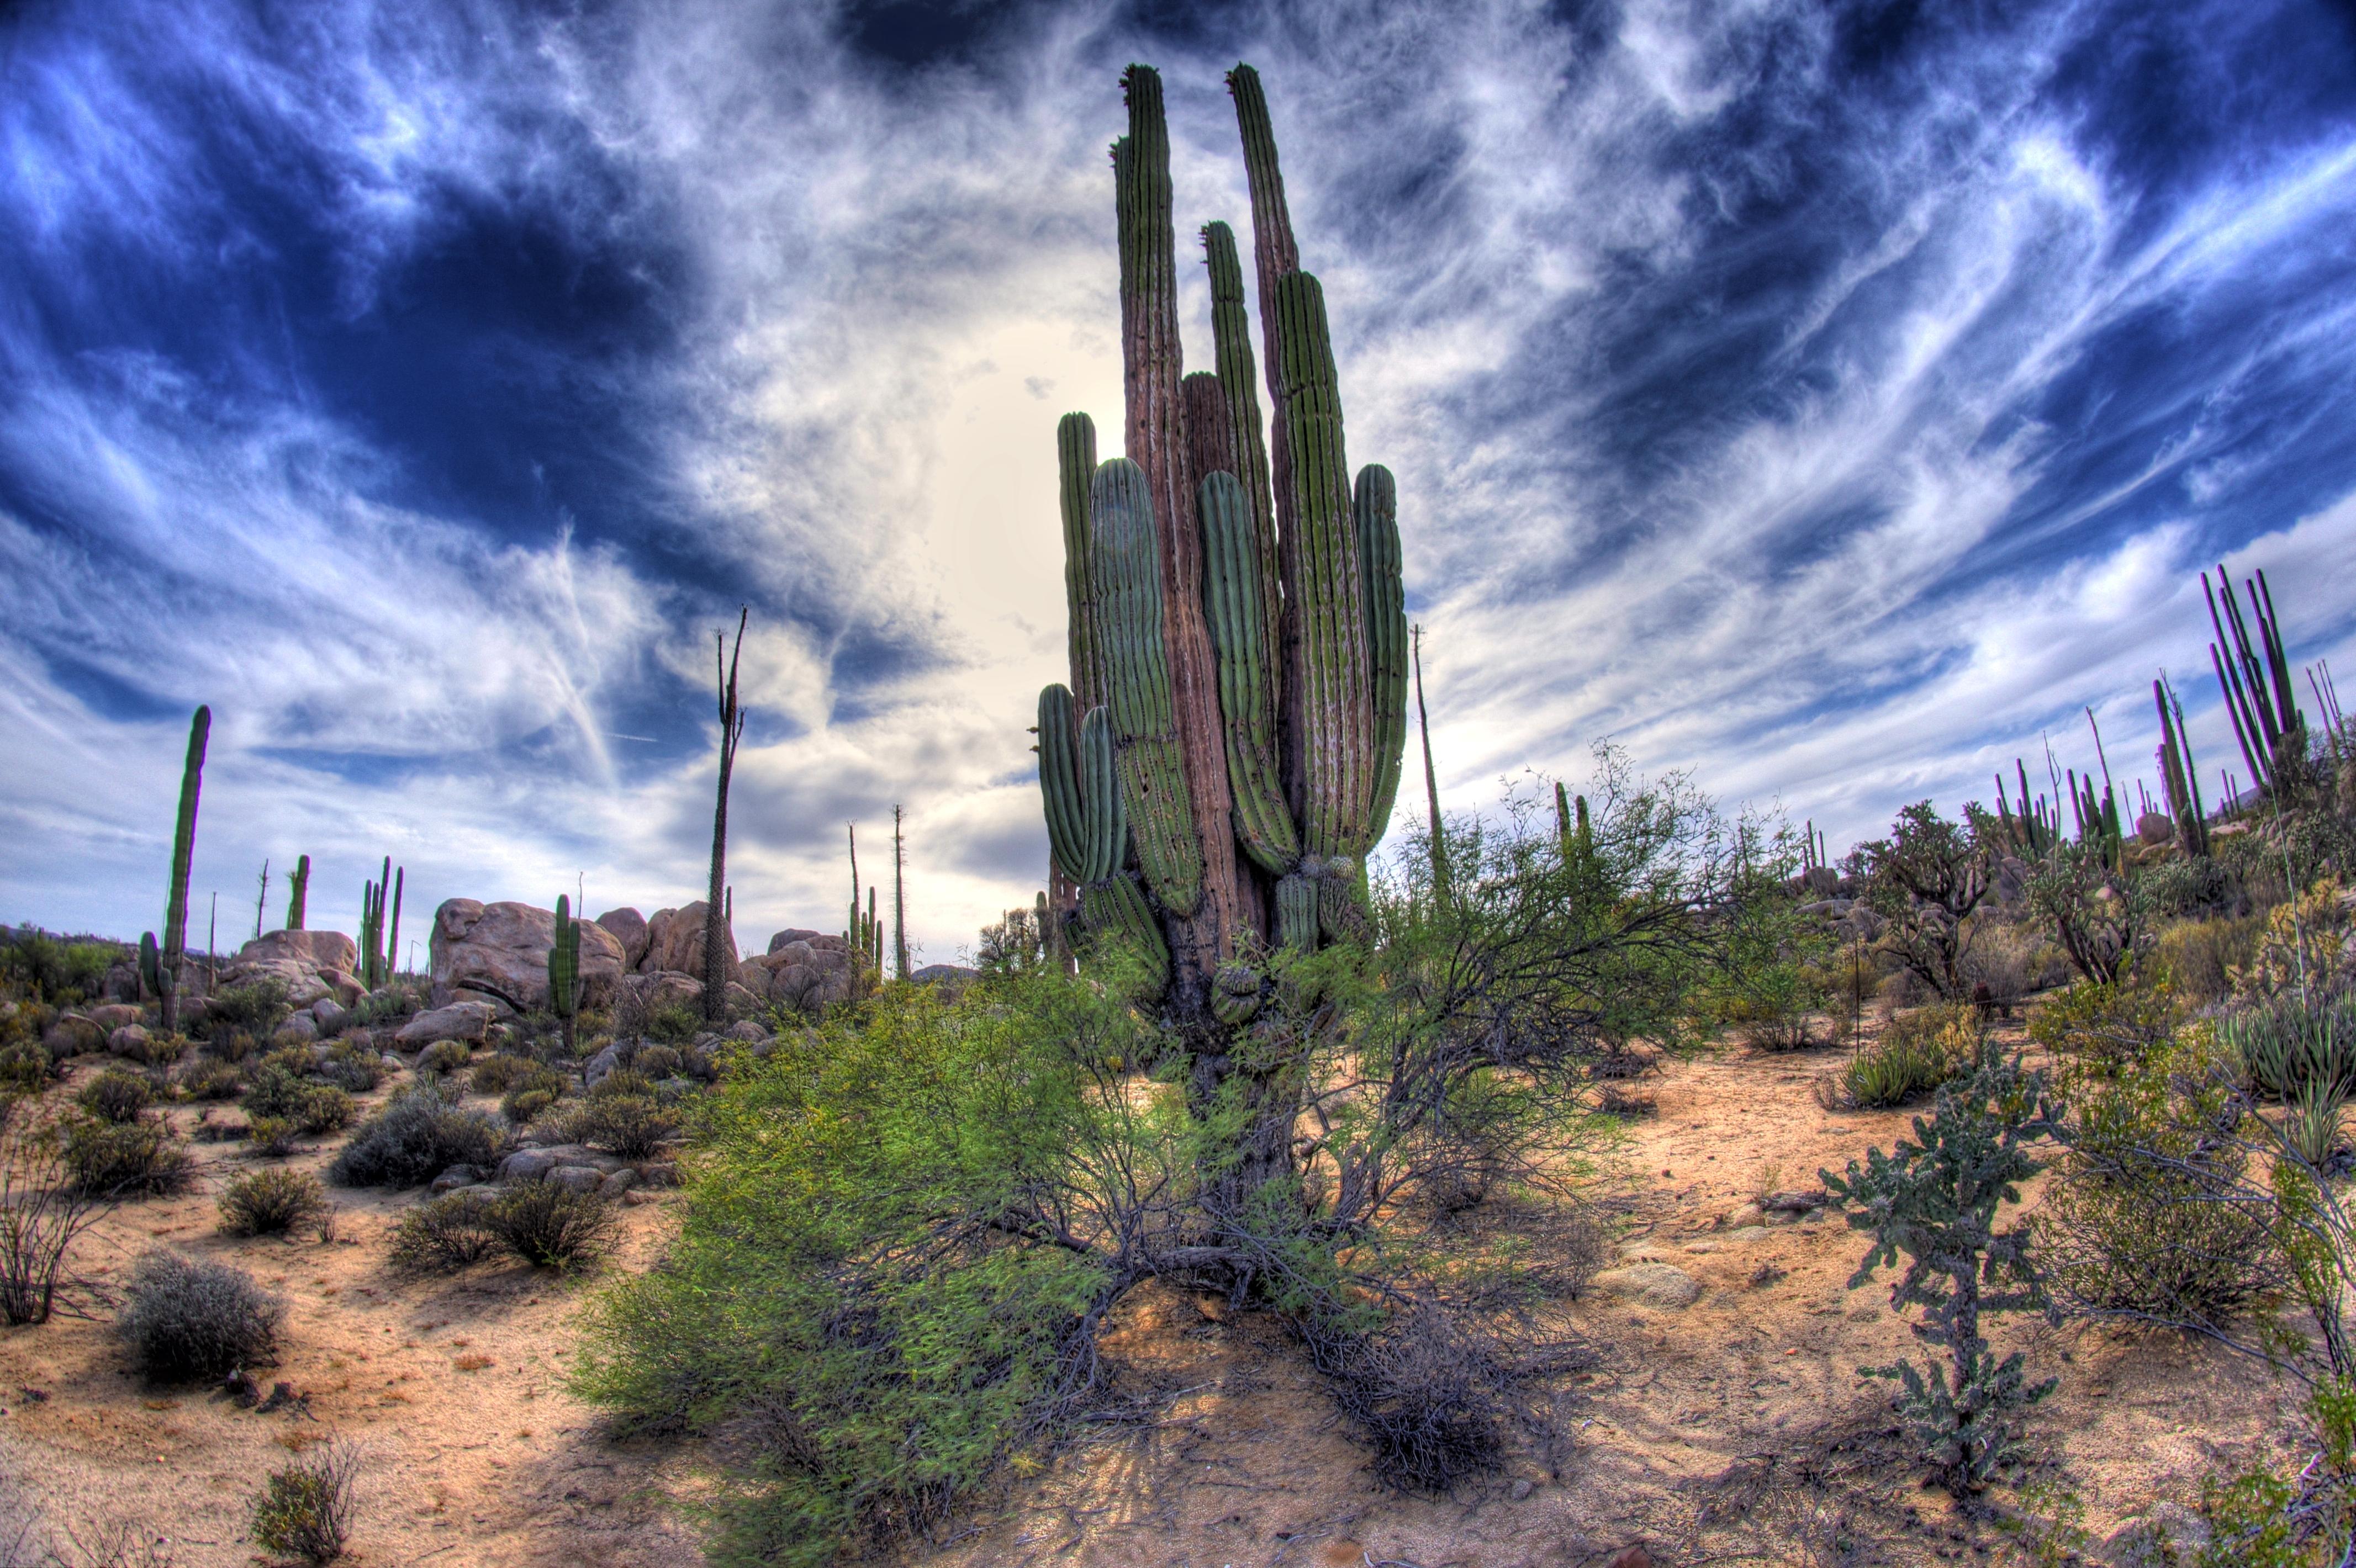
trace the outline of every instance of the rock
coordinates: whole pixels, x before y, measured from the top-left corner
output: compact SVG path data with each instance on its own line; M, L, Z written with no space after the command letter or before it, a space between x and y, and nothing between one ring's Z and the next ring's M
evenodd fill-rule
M544 1149L523 1149L508 1155L501 1162L498 1170L498 1179L503 1183L525 1182L541 1179L555 1168L558 1162L555 1157Z
M645 958L648 948L648 924L644 915L637 908L626 906L606 912L597 916L594 923L616 939L623 947L625 969L636 972Z
M626 1206L659 1204L666 1200L661 1196L642 1188L633 1188L621 1194L621 1200Z
M745 1043L754 1043L769 1038L769 1031L752 1020L746 1019L732 1026L725 1038Z
M1747 1244L1770 1238L1772 1232L1765 1226L1754 1223L1740 1227L1729 1232L1726 1238L1729 1242Z
M640 1182L648 1187L675 1187L679 1184L676 1163L669 1161L650 1161L640 1164L637 1168Z
M307 1044L315 1042L319 1039L319 1031L314 1014L306 1011L294 1013L282 1022L273 1032L273 1046L290 1044Z
M646 972L671 971L701 978L703 973L704 938L707 905L700 900L680 909L659 911L648 922L648 948L640 968ZM722 974L728 980L737 979L738 957L734 937L723 922L721 933L726 946Z
M129 1024L116 1028L107 1036L106 1046L111 1054L145 1063L149 1057L152 1036L145 1027L137 1024Z
M2147 845L2165 844L2172 840L2176 833L2175 824L2168 816L2157 813L2144 813L2137 817L2136 825L2136 837Z
M519 902L505 901L485 905L472 900L451 899L436 911L430 937L432 1003L440 1008L469 992L500 1002L518 1013L544 1009L549 1000L547 965L554 936L554 912ZM623 943L600 924L580 923L582 1004L599 1007L616 992L626 966Z
M1526 1500L1535 1489L1532 1482L1526 1478L1518 1478L1513 1484L1511 1489L1512 1500L1519 1501Z
M602 1195L610 1199L619 1198L636 1186L638 1179L636 1171L626 1168L605 1174L599 1189Z
M69 1011L60 1013L44 1035L43 1042L54 1061L82 1053L102 1051L108 1047L108 1033L84 1014Z
M1821 898L1830 899L1840 891L1841 879L1837 870L1828 866L1817 866L1810 869L1803 874L1802 880L1807 890Z
M348 1016L348 1009L334 998L324 998L313 1005L311 1011L321 1037L331 1039L338 1035Z
M337 932L304 930L270 932L244 944L228 965L230 972L250 964L292 963L313 972L356 973L359 958L354 940Z
M1997 903L2008 908L2017 907L2024 901L2031 872L2026 862L2018 857L2007 855L1997 860L1991 891Z
M1590 1282L1594 1286L1633 1300L1642 1305L1663 1310L1683 1310L1697 1300L1702 1289L1691 1275L1671 1264L1649 1261L1634 1263L1596 1274Z
M594 1087L604 1078L621 1066L620 1046L618 1042L608 1044L584 1064L582 1071L584 1088Z
M657 971L626 977L624 986L648 1014L667 1008L682 1005L693 1007L700 1003L701 993L701 979L687 975Z
M559 1165L550 1170L544 1179L576 1194L597 1191L605 1179L605 1174L592 1167L573 1165Z
M1725 1215L1724 1223L1738 1228L1757 1225L1763 1217L1762 1206L1755 1200L1743 1203Z
M1821 1189L1801 1189L1778 1192L1763 1197L1760 1206L1768 1212L1801 1213L1824 1207L1827 1200L1826 1194Z
M798 944L809 945L824 939L821 933L804 928L791 928L773 933L765 950L767 955L775 955L788 944Z
M579 1144L549 1145L544 1151L560 1166L579 1166L593 1168L602 1175L624 1168L625 1162L615 1157Z
M102 993L109 1002L136 1004L142 1000L143 986L136 961L130 958L118 958L110 965L102 984Z
M320 999L339 996L339 989L329 982L329 975L341 975L340 971L321 972L295 959L271 959L234 963L223 972L223 987L249 985L274 980L282 986L287 1004L299 1008L306 1008Z
M395 1035L395 1044L403 1049L415 1049L445 1040L479 1040L486 1036L492 1019L492 1008L486 1002L466 999L415 1015L403 1024Z
M953 988L979 976L979 971L973 968L946 964L935 964L917 968L909 977L913 983L920 985L934 985L948 982Z
M1655 1568L1655 1560L1645 1546L1640 1543L1626 1547L1606 1562L1602 1568Z
M139 1007L123 1004L111 1004L91 1008L87 1015L92 1022L111 1034L115 1029L143 1022L143 1011Z
M460 1188L477 1185L482 1181L482 1174L475 1166L461 1164L450 1167L435 1177L430 1186L431 1194L438 1196Z

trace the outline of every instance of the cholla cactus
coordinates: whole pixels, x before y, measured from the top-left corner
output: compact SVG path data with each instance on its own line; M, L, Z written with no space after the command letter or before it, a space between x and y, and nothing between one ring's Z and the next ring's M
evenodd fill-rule
M1302 949L1365 931L1365 858L1384 832L1397 791L1403 747L1408 652L1395 484L1379 465L1350 475L1322 286L1300 268L1265 99L1248 65L1229 73L1249 178L1264 365L1253 354L1237 241L1223 222L1202 230L1212 299L1215 371L1182 375L1168 141L1159 74L1133 65L1123 77L1130 132L1113 147L1126 375L1125 456L1098 464L1089 417L1067 414L1057 431L1072 680L1042 692L1039 730L1043 792L1057 869L1076 885L1083 932L1131 952L1179 1016L1239 1025L1257 1010L1259 979L1239 958L1271 942ZM1270 438L1263 439L1258 380L1270 397Z

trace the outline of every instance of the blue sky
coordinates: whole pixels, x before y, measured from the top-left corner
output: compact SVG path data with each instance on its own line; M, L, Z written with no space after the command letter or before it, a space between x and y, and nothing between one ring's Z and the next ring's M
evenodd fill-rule
M1305 265L1326 282L1355 458L1394 469L1447 805L1480 810L1529 768L1581 777L1594 739L1827 827L1837 848L1924 795L1953 809L2018 753L2091 760L2081 707L2100 714L2114 773L2151 777L2148 679L2165 667L2185 694L2205 775L2235 761L2206 667L2199 567L2267 568L2299 662L2356 660L2356 23L2329 5L1448 4L1232 5L213 4L32 0L0 31L0 917L129 934L158 923L187 711L215 708L195 883L250 933L256 871L314 857L314 923L353 924L361 880L385 854L408 866L411 911L455 895L659 907L698 895L709 841L712 632L747 603L749 727L734 808L738 936L842 922L844 821L880 867L893 802L908 806L913 933L939 959L1040 884L1044 850L1025 724L1065 645L1052 429L1074 407L1119 441L1119 342L1108 164L1127 61L1157 63L1169 87L1179 228L1248 217L1223 70L1249 59L1268 82ZM1189 350L1208 358L1207 292L1183 255Z

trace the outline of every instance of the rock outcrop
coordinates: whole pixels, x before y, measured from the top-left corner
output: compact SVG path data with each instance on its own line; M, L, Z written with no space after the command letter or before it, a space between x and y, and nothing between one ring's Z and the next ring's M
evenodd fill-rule
M444 901L435 912L431 933L431 1002L436 1008L472 996L516 1012L539 1010L548 1006L547 958L553 944L554 912L519 902L484 902L455 898ZM613 996L626 970L625 944L602 924L581 923L580 971L583 1006L599 1007Z
M843 937L797 928L777 933L772 937L766 954L743 963L743 983L761 999L810 1013L851 999L859 993L860 969Z
M595 918L595 923L611 934L622 944L626 969L637 973L647 955L649 943L648 921L637 908L627 906L605 912Z
M333 931L272 931L244 944L223 968L222 984L226 987L274 978L285 987L287 1003L300 1009L327 997L349 1007L367 993L356 976L358 949L351 938Z
M402 1050L412 1050L447 1040L474 1041L485 1039L495 1013L493 1007L487 1001L466 999L412 1016L395 1034L395 1044Z
M637 968L641 972L675 972L702 978L707 903L699 900L681 908L660 910L648 921L648 948ZM723 981L739 981L739 957L733 934L723 922L722 931L727 944L723 974Z

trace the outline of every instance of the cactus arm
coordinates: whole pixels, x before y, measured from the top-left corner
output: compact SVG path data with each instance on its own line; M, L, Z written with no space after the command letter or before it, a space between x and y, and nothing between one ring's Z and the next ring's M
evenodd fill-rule
M1244 300L1242 274L1233 233L1226 223L1213 222L1202 230L1210 283L1217 380L1226 400L1236 472L1252 507L1263 604L1263 624L1269 631L1268 677L1273 689L1277 662L1274 637L1281 624L1280 575L1268 453L1263 435L1257 385L1258 372Z
M398 973L398 933L405 871L405 868L396 868L393 874L391 900L387 923L385 971L388 981Z
M1069 657L1074 696L1083 709L1103 699L1101 660L1096 646L1096 619L1088 578L1090 488L1097 464L1094 421L1084 411L1065 414L1057 426L1059 502L1066 553Z
M1277 877L1291 870L1300 855L1299 837L1284 797L1275 745L1275 709L1269 649L1269 624L1265 620L1256 525L1243 485L1230 473L1213 473L1203 482L1199 503L1205 540L1205 602L1218 660L1221 704L1226 724L1226 756L1235 808L1237 835L1256 864Z
M1168 987L1172 973L1169 948L1135 882L1125 872L1085 886L1080 893L1083 924L1095 938L1135 957L1145 966L1141 988L1146 995L1158 995Z
M1189 777L1184 770L1163 643L1163 604L1155 521L1142 471L1124 457L1100 464L1092 492L1092 579L1098 607L1124 802L1148 881L1164 906L1181 916L1192 914L1202 899L1203 850L1194 835Z
M1396 484L1387 468L1372 464L1359 471L1354 495L1354 510L1363 580L1375 769L1374 785L1365 830L1356 850L1362 857L1381 840L1392 812L1402 772L1408 665L1402 553L1397 519Z
M1079 775L1084 784L1083 851L1074 880L1084 884L1111 878L1120 872L1128 847L1129 829L1108 710L1101 705L1090 709L1082 721L1079 741Z
M1087 863L1086 827L1072 719L1073 698L1070 690L1059 683L1042 688L1038 705L1039 774L1052 857L1066 876L1081 880L1081 869Z

